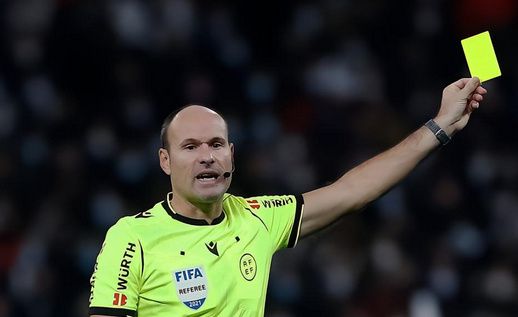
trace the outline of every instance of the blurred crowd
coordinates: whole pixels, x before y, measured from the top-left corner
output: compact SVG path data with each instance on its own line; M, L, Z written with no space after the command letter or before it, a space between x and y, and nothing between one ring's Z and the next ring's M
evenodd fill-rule
M300 242L294 250L283 250L274 258L267 300L267 316L430 317L453 316L485 317L518 316L518 113L518 2L511 0L348 0L296 1L80 0L1 0L0 4L0 317L87 316L90 275L106 231L118 218L145 210L164 198L170 186L158 163L159 131L164 116L187 103L211 106L226 117L236 150L236 170L230 192L239 195L301 193L332 182L348 169L396 143L436 114L443 87L461 77L470 77L459 40L489 29L504 76L483 84L490 93L465 130L420 165L409 178L361 212L348 215L337 224Z

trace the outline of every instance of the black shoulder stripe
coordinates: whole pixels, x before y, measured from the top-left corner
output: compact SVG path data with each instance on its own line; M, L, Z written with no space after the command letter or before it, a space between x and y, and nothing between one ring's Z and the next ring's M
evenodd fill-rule
M269 232L268 228L262 219L258 216L250 209L246 207L244 208L249 211L253 216L260 220L260 221L268 232Z
M141 257L141 276L143 276L144 268L144 254L142 245L139 239L138 242L140 247Z
M125 317L129 316L133 317L137 317L136 311L132 310L119 308L101 307L90 307L89 310L89 315L104 315L108 316Z
M289 240L287 247L292 249L295 245L298 239L301 224L302 212L303 207L304 203L303 196L300 194L296 195L295 194L296 200L296 207L294 221L290 235Z

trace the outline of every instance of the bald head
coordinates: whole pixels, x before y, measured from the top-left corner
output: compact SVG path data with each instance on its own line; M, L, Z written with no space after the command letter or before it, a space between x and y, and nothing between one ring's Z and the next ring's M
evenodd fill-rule
M169 114L164 121L162 126L160 135L162 143L162 147L169 150L170 144L169 133L175 133L174 130L179 130L184 131L194 127L198 128L203 126L208 123L217 124L222 124L225 130L225 138L228 139L228 130L226 121L222 116L215 111L207 107L198 105L188 105Z

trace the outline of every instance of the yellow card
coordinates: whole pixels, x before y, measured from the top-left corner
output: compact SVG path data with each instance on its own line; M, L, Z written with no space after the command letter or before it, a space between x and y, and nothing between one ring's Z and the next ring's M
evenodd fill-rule
M482 82L501 76L501 72L491 40L489 32L488 31L463 39L461 42L470 72L472 77L479 77L480 81Z

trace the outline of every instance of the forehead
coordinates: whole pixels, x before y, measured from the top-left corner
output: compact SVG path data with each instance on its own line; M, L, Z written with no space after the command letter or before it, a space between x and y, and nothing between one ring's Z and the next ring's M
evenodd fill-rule
M214 138L228 139L228 132L226 123L220 115L210 109L201 107L197 107L192 109L187 108L179 112L171 122L168 128L168 137L172 144L178 144L187 139L194 139L202 141L207 141Z

